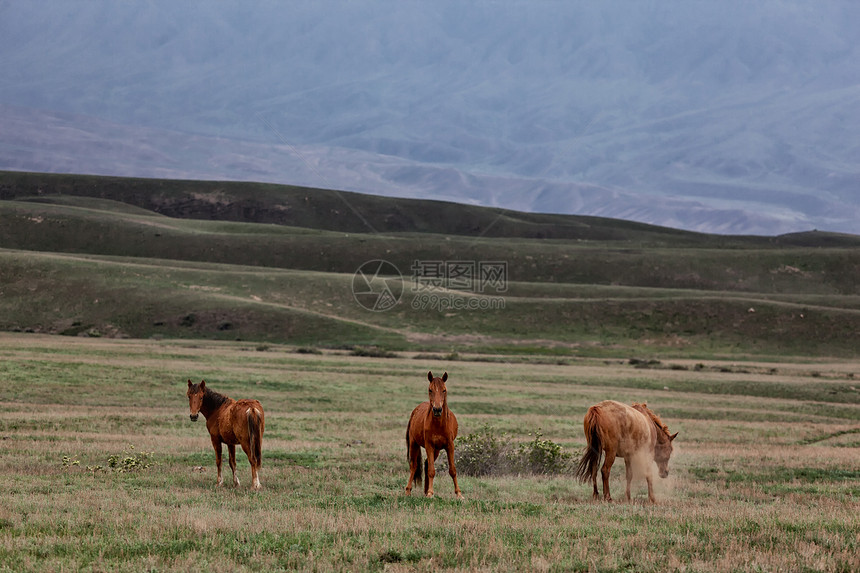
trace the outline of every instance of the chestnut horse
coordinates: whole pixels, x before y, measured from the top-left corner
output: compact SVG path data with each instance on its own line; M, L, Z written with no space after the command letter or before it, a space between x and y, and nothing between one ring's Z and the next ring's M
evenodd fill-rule
M458 485L454 457L454 442L457 436L458 426L455 415L448 408L446 382L448 378L447 371L440 377L434 377L431 370L427 375L429 382L428 394L429 400L418 405L411 413L406 432L407 456L410 467L409 479L405 491L407 495L411 494L414 480L421 481L421 448L426 449L424 492L427 497L434 496L433 481L436 473L435 463L440 450L446 450L448 459L449 473L453 481L456 497L462 500L463 496Z
M650 410L645 403L630 406L615 401L607 400L590 407L584 419L584 428L587 445L575 475L583 483L591 479L593 486L593 498L598 500L597 474L601 453L605 451L605 458L601 471L602 475L604 500L611 501L609 482L611 468L617 455L625 459L626 475L626 498L631 501L631 484L634 466L644 471L650 502L655 503L652 481L652 460L657 463L660 478L668 477L668 462L673 450L672 442L678 434L670 435L668 428L655 413Z
M196 421L200 412L204 415L216 457L217 475L217 487L222 485L221 463L222 459L222 444L227 444L229 455L229 464L233 474L233 485L239 487L239 481L236 475L235 445L239 443L247 456L251 466L252 488L258 491L261 487L259 476L262 458L262 440L264 429L264 411L259 401L245 399L236 401L226 396L209 389L204 380L199 384L194 384L188 379L187 397L189 401L191 421Z

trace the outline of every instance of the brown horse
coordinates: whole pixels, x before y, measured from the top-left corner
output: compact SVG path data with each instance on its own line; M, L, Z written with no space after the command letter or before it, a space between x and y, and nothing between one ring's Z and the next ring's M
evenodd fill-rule
M458 426L455 415L448 408L446 382L448 378L447 371L440 377L434 377L431 370L427 376L430 384L428 390L429 400L418 405L411 413L406 432L407 456L410 466L409 480L405 490L407 495L411 494L414 480L421 481L421 447L426 450L427 458L424 462L425 469L424 492L427 497L434 496L433 481L436 473L435 463L440 450L446 450L448 459L449 473L453 481L457 499L463 499L457 480L454 458L454 442L457 436Z
M236 474L235 444L240 444L251 464L252 486L257 491L261 486L259 476L262 458L262 440L264 429L264 413L260 401L244 399L236 401L226 396L209 389L204 380L199 384L194 384L188 379L187 397L189 401L191 421L196 421L200 412L204 415L216 457L217 475L217 487L222 485L221 463L222 459L222 444L228 444L229 464L233 474L233 485L240 486Z
M605 460L601 469L603 485L604 500L611 501L609 482L611 468L617 455L625 459L626 475L626 498L631 501L630 490L634 466L643 470L647 484L649 500L655 502L652 481L652 460L657 463L660 478L668 477L668 462L673 450L672 443L678 434L670 435L667 427L654 412L649 409L645 403L630 406L614 401L604 401L589 408L584 419L584 428L587 445L576 472L577 478L584 483L591 479L593 486L593 498L598 500L597 473L601 452L605 452Z

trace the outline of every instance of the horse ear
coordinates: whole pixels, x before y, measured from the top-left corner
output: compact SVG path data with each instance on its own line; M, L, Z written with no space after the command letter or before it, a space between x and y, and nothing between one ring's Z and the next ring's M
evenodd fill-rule
M447 381L448 377L447 371L446 373L445 371L442 377L442 381L445 382Z
M670 436L670 441L672 441L677 437L678 433L677 431L675 434Z
M191 380L189 378L187 382L189 388L191 388L192 384Z
M204 390L205 388L205 380L201 380L200 386L200 390Z
M432 371L428 371L428 376L427 374L428 381L432 382L433 378Z

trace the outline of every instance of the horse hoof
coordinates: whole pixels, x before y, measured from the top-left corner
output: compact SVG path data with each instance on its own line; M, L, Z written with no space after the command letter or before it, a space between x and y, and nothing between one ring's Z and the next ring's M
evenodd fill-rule
M462 494L457 494L456 498L457 498L458 501L464 501L465 498L464 497Z

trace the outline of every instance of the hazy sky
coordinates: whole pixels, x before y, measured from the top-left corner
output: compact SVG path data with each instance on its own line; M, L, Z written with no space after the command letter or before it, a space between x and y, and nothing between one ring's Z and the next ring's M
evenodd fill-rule
M817 228L860 232L860 4L852 1L590 2L334 1L314 2L58 1L0 2L0 168L277 181L395 195L436 197L529 210L606 215L715 232L774 233Z

